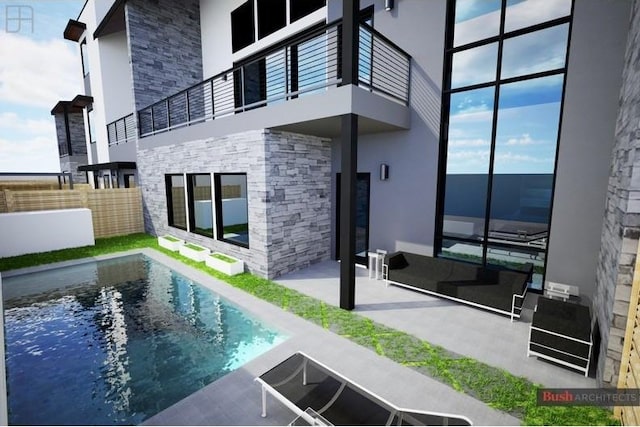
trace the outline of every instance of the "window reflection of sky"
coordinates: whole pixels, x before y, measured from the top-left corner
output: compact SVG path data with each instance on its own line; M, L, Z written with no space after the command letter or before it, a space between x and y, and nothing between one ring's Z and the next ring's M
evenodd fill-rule
M508 84L501 87L499 108L494 173L553 173L563 76L558 75ZM492 123L494 89L490 87L461 93L452 94L448 151L447 174L475 174L488 172Z
M505 40L503 50L501 78L507 78L560 68L564 67L568 34L568 23L521 36Z
M498 34L499 30L501 0L458 0L456 4L455 19L456 24L454 40L454 46L461 46L468 43L485 39ZM568 15L571 10L571 0L508 0L505 19L505 33Z

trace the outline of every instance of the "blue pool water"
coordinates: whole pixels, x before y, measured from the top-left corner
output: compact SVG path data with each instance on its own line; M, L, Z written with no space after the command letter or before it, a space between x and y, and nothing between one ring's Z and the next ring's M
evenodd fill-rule
M9 424L52 425L93 424L137 424L244 364L282 341L283 336L206 288L141 255L136 255L3 279L6 353L9 411Z

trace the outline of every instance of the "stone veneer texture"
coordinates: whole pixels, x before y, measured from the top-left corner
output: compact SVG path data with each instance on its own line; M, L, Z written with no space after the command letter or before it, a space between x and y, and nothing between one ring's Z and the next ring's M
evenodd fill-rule
M597 369L598 385L615 387L617 384L630 298L634 267L640 234L640 142L639 124L640 120L640 43L640 1L634 0L632 8L630 32L628 36L618 116L616 125L615 144L613 148L605 214L597 272L596 291L593 304L594 312L597 317L602 340L599 351L600 357Z
M132 78L136 111L146 107L179 91L202 81L202 54L200 24L199 0L172 1L168 0L131 0L126 2L125 8L129 51L132 73Z
M330 258L330 172L330 141L310 136L264 130L260 130L138 150L138 170L145 208L145 231L158 235L169 233L244 260L250 272L265 277L272 278ZM184 231L168 226L165 187L165 173L246 173L249 216L249 249Z
M74 183L75 184L87 183L87 174L84 172L78 172L77 167L88 164L88 158L86 154L82 155L74 156L69 156L65 155L60 157L60 168L61 172L71 172L73 177Z
M71 141L71 145L72 153L65 153L67 144L66 135L66 130L64 117L64 113L55 114L56 135L57 133L58 146L60 150L59 155L67 154L78 155L87 154L83 113L68 113L69 130Z

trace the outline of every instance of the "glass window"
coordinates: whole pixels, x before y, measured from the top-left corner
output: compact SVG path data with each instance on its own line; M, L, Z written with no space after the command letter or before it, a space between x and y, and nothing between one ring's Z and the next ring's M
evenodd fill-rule
M459 46L485 39L489 37L495 36L499 33L500 23L500 18L501 0L456 0L455 20L454 46Z
M451 80L451 87L456 88L465 86L493 81L496 79L496 71L498 48L498 43L490 44L458 52L453 54Z
M564 75L560 74L541 78L521 81L501 86L497 125L494 174L513 173L527 173L552 174L554 170Z
M454 33L452 44L447 46L446 57L451 67L450 86L445 88L450 107L442 119L447 123L445 160L446 174L440 191L441 203L437 255L512 269L529 262L534 265L534 288L541 288L550 223L556 155L565 75L571 0L508 0L504 2L489 0L457 0L455 6ZM505 29L502 33L498 25L502 17L505 21ZM497 61L499 46L503 46L501 60ZM517 37L508 32L520 29ZM474 85L486 86L479 89L467 88Z
M91 144L95 143L96 141L96 134L94 126L94 118L93 109L91 108L88 112L87 117L89 132L89 139Z
M326 0L290 0L290 21L292 22L296 21L309 14L325 6L326 6Z
M83 75L84 76L86 77L89 73L89 68L88 55L87 48L86 39L81 42L80 46Z
M249 0L231 12L232 44L232 50L234 53L246 47L255 42L254 9L254 4L252 0Z
M191 232L209 237L213 237L213 210L211 178L210 174L189 174L187 177L187 192L189 204L189 228Z
M165 175L168 221L168 225L185 230L187 230L185 198L185 180L183 174L177 175Z
M286 26L286 0L257 0L258 16L257 22L258 24L258 39L265 37Z
M542 280L544 272L545 251L544 249L533 245L516 247L501 246L497 245L489 245L487 249L487 263L493 265L513 270L522 270L526 264L531 264L533 267L532 281L529 287L532 289L542 290Z
M501 76L502 79L562 68L565 66L569 25L563 24L513 38L505 39L503 49Z
M359 29L359 51L358 74L359 82L367 84L371 87L373 77L372 68L372 64L375 40L374 40L372 32L367 28L361 25ZM372 17L364 17L363 22L371 27L373 23Z
M478 243L460 241L448 239L444 239L440 250L437 256L478 264L482 264L483 254L483 249L482 244Z
M443 234L450 237L457 237L469 239L482 239L484 230L491 143L494 88L490 87L452 94L450 100L450 116L447 152L447 171L445 189Z
M287 64L286 57L287 52L284 49L266 57L265 63L266 69L266 98L268 102L284 101L287 89L287 72L286 68Z
M249 230L248 209L247 186L247 177L246 173L233 173L229 174L215 174L216 213L217 239L245 247L249 247Z
M509 32L515 30L567 16L571 13L572 0L556 0L552 1L546 0L507 0L507 5L505 21L505 32Z
M451 94L450 101L447 155L447 174L486 174L489 170L489 159L491 143L494 102L494 87L489 87Z
M314 93L325 90L325 83L327 79L328 59L327 57L328 53L327 49L328 43L326 34L322 34L309 40L301 43L297 47L297 53L298 75L297 87L300 92Z

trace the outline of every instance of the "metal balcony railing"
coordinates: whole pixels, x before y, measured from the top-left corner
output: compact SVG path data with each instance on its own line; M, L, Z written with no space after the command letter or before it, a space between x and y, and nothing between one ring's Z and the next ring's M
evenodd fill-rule
M134 114L132 113L113 122L107 125L108 142L109 146L120 144L135 140L137 136L135 120Z
M282 45L273 47L261 52L248 62L217 75L138 111L139 134L143 137L203 121L210 120L293 99L340 85L342 80L341 47L342 23L338 21L306 32ZM408 105L410 85L410 56L387 38L363 22L359 30L359 60L358 64L359 86L404 105Z

